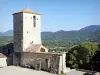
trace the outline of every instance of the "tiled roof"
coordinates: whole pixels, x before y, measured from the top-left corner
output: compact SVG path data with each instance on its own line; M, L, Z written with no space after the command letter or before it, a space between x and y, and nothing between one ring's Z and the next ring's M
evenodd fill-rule
M0 53L0 58L6 58L6 56L4 54Z
M28 13L40 15L39 13L34 12L31 10L27 8L24 9L18 12L14 13L15 14L24 13Z
M27 52L36 52L40 49L41 45L42 44L34 44L30 46L24 51Z

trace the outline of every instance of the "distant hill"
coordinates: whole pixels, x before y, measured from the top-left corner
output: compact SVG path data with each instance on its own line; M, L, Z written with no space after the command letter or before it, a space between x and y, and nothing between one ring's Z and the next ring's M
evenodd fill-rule
M100 31L100 25L91 25L89 26L88 26L77 31L76 30L70 31L66 31L62 30L55 32L42 32L42 37L43 39L48 37L51 38L49 37L54 38L55 37L56 38L60 38L61 37L66 38L70 38L68 37L73 38L82 36L87 37L85 36L90 36L94 35L92 34L97 35L93 33L96 33Z
M13 30L9 30L3 33L5 36L12 36L13 34Z
M9 30L5 32L0 32L0 36L13 36L13 30Z
M85 31L85 32L87 31L90 32L88 31L93 32L99 30L100 30L100 25L91 25L89 26L88 26L79 30L80 31Z
M50 45L55 46L57 46L55 45L60 46L68 46L69 48L70 45L77 44L84 42L100 42L100 25L91 25L89 26L88 26L79 30L67 31L62 30L55 32L41 32L41 36L42 38L43 44L48 46L48 45L52 46ZM0 32L0 36L12 36L13 35L13 31L11 30L4 32Z
M59 45L58 44L61 46L62 44L62 46L66 46L68 44L78 44L84 42L100 42L100 25L91 25L89 26L88 26L77 31L65 31L61 30L56 32L42 32L42 40L43 40L47 43L44 45L47 45L51 43L52 44L57 45L55 44Z
M42 37L45 36L49 36L49 37L53 35L54 35L54 34L59 36L60 35L64 35L68 36L71 35L72 32L74 36L74 33L77 34L77 32L94 32L100 30L100 25L91 25L86 27L85 27L77 31L76 30L70 31L58 30L60 31L54 32L42 32ZM12 36L13 34L13 30L9 30L5 32L0 32L0 36Z
M0 36L3 36L3 34L4 33L0 32Z

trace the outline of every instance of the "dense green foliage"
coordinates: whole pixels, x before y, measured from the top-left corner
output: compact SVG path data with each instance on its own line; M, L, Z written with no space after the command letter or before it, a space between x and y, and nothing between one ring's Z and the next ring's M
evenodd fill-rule
M83 68L83 66L89 67L93 66L89 63L93 62L91 60L99 50L99 48L97 44L97 43L90 42L86 42L75 46L70 49L70 51L66 54L67 56L66 55L67 64L66 62L67 66L70 66L72 68L77 68L75 69L79 68Z

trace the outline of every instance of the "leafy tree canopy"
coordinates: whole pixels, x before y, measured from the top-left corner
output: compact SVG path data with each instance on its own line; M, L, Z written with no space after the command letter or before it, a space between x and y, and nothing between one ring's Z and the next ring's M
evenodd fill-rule
M98 45L96 43L88 42L84 42L84 43L77 45L73 46L67 54L66 56L66 60L67 60L66 64L73 68L78 68L80 64L81 65L84 64L89 64L91 59L96 53L98 51L99 51Z

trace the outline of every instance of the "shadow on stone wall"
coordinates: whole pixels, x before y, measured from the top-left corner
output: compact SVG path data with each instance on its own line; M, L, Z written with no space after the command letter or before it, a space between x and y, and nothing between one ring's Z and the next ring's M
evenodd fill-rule
M6 62L7 62L7 66L13 65L13 57L7 57Z

